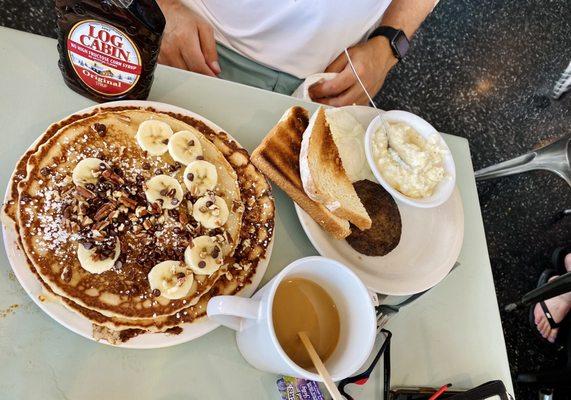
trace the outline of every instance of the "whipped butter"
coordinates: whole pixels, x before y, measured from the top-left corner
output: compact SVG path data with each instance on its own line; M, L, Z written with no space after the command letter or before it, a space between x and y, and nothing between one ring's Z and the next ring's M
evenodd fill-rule
M388 133L381 126L374 132L371 143L373 156L376 164L383 178L394 188L405 195L414 198L425 198L431 196L438 185L446 176L444 165L444 156L447 151L441 143L441 139L437 132L424 139L419 133L410 126L401 122L396 123L389 123Z
M340 108L325 109L326 118L330 128L332 136L337 147L345 171L351 182L355 182L366 179L370 180L374 180L372 172L367 163L364 147L364 143L365 129L352 114L347 111Z

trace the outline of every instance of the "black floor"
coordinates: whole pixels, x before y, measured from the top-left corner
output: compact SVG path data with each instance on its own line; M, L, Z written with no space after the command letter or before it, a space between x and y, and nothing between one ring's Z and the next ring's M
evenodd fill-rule
M409 110L425 118L441 131L469 138L474 166L478 169L528 151L547 138L561 136L571 131L571 94L558 101L549 100L548 95L556 80L571 60L571 1L495 0L453 0L440 3L414 39L412 48L406 59L393 70L377 100L381 108ZM571 217L555 222L552 217L565 208L571 208L571 190L563 180L552 174L537 172L520 176L479 183L478 188L498 298L501 308L534 287L538 276L547 265L551 249L571 242ZM557 367L565 362L564 357L551 346L539 340L529 326L526 310L511 314L501 313L512 373L543 368ZM1 0L0 25L55 37L55 15L50 0ZM537 399L537 390L515 383L517 398Z

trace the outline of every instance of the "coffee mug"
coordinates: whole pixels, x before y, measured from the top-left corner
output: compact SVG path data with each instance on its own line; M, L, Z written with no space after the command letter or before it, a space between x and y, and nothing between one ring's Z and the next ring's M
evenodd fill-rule
M371 294L358 277L348 268L337 261L321 257L307 257L292 262L250 298L234 296L219 296L211 298L207 306L207 313L210 319L237 331L236 336L238 348L245 359L255 368L269 372L317 381L322 381L320 376L297 365L289 358L280 345L275 333L272 316L272 305L276 290L284 279L303 278L314 282L327 291L336 304L340 320L340 331L337 347L324 363L333 380L337 381L352 375L363 365L372 351L376 334L376 317Z

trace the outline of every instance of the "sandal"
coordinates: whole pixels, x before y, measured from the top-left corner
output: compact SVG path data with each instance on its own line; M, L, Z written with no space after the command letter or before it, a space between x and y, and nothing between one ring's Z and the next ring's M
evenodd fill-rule
M563 337L566 337L567 332L562 332L567 330L569 323L564 323L565 319L557 323L553 318L544 300L539 302L531 305L529 311L529 323L536 335L544 341L551 344L553 344L546 340L539 332L536 325L534 311L536 304L539 304L552 330L553 329L560 328L554 344L561 347ZM552 269L548 269L543 271L538 280L537 288L541 287L548 283L548 282L551 277L560 275L559 271Z

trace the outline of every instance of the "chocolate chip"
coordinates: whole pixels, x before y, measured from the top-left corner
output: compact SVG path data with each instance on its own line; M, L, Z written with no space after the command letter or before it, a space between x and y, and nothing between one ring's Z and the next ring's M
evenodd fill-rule
M192 173L188 173L186 176L189 181L193 181L194 177L194 174Z
M163 189L160 191L160 195L163 196L167 196L168 190L169 189Z
M168 144L168 139L164 139L163 141L162 139L162 144L166 144L164 145Z
M159 175L163 174L163 173L162 169L156 169L154 172L155 175Z
M149 170L151 167L150 163L146 162L143 162L142 167L143 170Z
M120 269L122 267L123 263L119 260L117 260L114 265L116 268Z
M213 205L214 204L213 202L209 200L210 201L208 201L205 203L206 207L209 207Z
M152 291L152 295L155 297L159 297L161 294L160 290L158 289L153 289Z
M91 250L89 249L93 248L93 243L89 242L85 241L87 242L82 242L81 245L87 250Z
M99 170L103 170L102 171L106 169L107 167L108 166L104 163L100 163L99 166Z
M176 234L180 234L182 231L183 230L179 227L175 227L174 226L173 231Z
M101 138L105 136L107 131L107 127L103 124L99 123L95 123L93 126L93 128Z
M198 263L198 267L201 268L201 269L206 267L206 263L205 261L201 261Z
M216 246L217 247L214 247L211 253L211 256L214 258L218 258L218 257L220 254L220 248Z
M178 274L176 275L178 279L181 279L186 277L186 275L182 272L178 272L180 273L176 273Z
M136 181L138 184L142 184L140 183L144 182L144 177L140 174L139 173L136 177Z
M179 204L179 200L177 198L173 198L171 201L172 206L173 205L177 205Z
M204 157L201 155L200 155L195 158L198 160L204 160Z
M219 228L215 228L211 230L210 233L211 237L213 234L214 236L223 234L223 229Z
M95 185L91 183L87 183L85 186L85 188L91 191L97 190L96 189Z
M42 167L44 168L41 168L40 173L42 176L48 176L50 173L50 169L46 167Z
M185 193L184 198L189 201L191 201L193 198L192 194L190 192L186 192L188 193Z
M194 146L195 145L195 141L194 140L190 140L188 143L189 146Z

